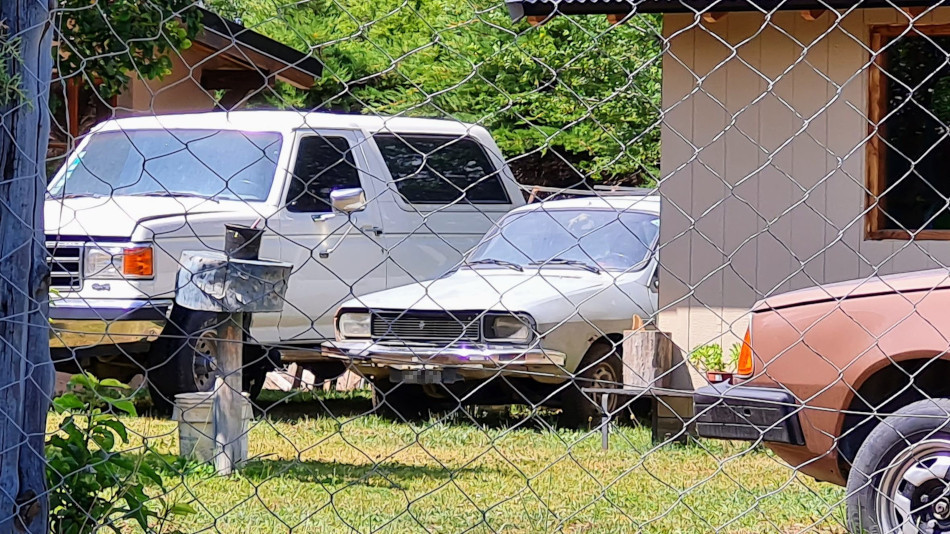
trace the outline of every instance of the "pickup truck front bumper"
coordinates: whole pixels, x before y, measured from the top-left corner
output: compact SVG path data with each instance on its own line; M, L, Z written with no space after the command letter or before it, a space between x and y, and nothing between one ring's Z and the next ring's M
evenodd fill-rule
M161 333L167 321L167 312L172 304L172 300L132 300L66 298L52 300L49 310L51 328L50 335L50 348L74 348L124 344L155 340Z
M343 359L353 363L365 374L376 376L394 373L400 377L412 377L412 381L427 383L434 381L446 381L483 379L501 373L548 380L553 376L568 377L564 367L566 359L565 353L539 348L497 347L466 347L375 343L371 341L338 341L323 343L322 348L323 356L335 359Z

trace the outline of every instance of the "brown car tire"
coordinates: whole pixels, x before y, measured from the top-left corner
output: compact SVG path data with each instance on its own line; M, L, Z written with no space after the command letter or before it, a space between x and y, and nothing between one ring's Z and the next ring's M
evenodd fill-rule
M885 419L874 428L860 448L852 465L847 484L847 513L849 530L854 533L883 534L889 532L901 532L901 527L909 521L919 525L921 533L935 534L950 532L950 499L946 495L946 480L950 474L945 472L938 478L939 472L948 470L935 467L937 461L944 467L950 466L950 399L928 399L909 404ZM902 518L901 507L896 506L898 493L910 502L911 518ZM933 480L927 480L916 485L907 482L929 478L928 472L934 476ZM915 470L915 476L908 474Z

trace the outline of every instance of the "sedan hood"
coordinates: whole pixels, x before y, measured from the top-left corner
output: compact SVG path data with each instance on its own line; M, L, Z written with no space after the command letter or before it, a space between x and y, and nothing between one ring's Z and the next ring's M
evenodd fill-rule
M593 294L611 287L616 288L613 276L604 273L596 274L581 270L544 268L540 270L527 269L523 272L501 269L463 269L436 280L408 285L367 295L348 301L343 307L380 309L449 310L489 310L530 311L543 323L543 318L536 315L547 313L558 314L557 308L566 307L573 311Z
M78 236L131 237L136 228L142 223L167 217L231 211L231 202L224 201L218 202L200 198L182 197L126 197L81 197L62 199L47 199L45 203L45 228L48 235Z
M762 311L786 307L890 293L931 290L950 287L950 271L945 269L930 270L859 279L813 287L776 295L760 301L754 306L754 311Z

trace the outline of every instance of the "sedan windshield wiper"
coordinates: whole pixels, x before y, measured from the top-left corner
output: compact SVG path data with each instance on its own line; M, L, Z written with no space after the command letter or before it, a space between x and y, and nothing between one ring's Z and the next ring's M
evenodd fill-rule
M491 258L482 259L466 262L466 265L473 265L486 264L497 265L507 267L523 273L523 267L516 263L511 262L504 260Z
M592 265L578 260L574 260L563 258L553 258L548 260L531 262L529 265L545 266L550 265L559 265L576 266L594 273L601 273L600 269Z
M60 200L76 198L103 198L104 195L92 193L68 193L64 194L56 194L58 195L48 194L47 199Z

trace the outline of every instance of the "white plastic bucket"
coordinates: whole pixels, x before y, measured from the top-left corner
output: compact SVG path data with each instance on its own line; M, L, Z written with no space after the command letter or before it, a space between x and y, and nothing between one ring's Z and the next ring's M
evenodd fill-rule
M175 404L173 412L173 420L178 421L180 454L185 457L193 458L203 462L211 462L220 451L216 446L213 412L214 396L213 392L201 392L179 394L175 396ZM242 430L239 440L239 457L234 459L237 464L243 462L247 459L248 451L248 427L253 414L252 406L245 392L240 398L243 405L241 422Z

